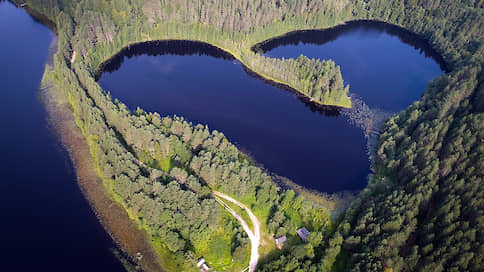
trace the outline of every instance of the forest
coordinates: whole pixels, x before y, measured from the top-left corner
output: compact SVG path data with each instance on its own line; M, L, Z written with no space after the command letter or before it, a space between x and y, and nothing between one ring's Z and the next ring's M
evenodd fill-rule
M170 271L196 271L196 260L202 256L217 269L235 270L246 267L249 256L249 240L236 220L217 204L211 192L215 190L229 195L249 206L262 223L263 239L268 241L262 248L258 271L482 271L484 259L484 195L480 185L484 176L484 91L483 83L484 43L484 0L399 0L395 1L367 0L342 1L288 0L199 1L121 0L103 1L27 0L28 7L44 15L56 24L59 42L54 64L47 65L42 84L63 94L82 133L88 143L100 178L110 194L151 237L152 243ZM351 103L338 66L333 61L312 59L302 56L296 59L273 59L252 51L253 45L295 30L328 28L352 20L377 20L402 27L423 37L444 59L450 71L430 82L422 98L403 111L389 118L381 128L369 183L341 216L333 216L331 209L288 188L281 188L273 177L244 154L221 133L201 124L192 124L180 116L164 116L139 109L132 111L97 85L95 77L104 62L131 44L155 40L189 40L205 42L222 49L241 61L247 68L265 78L292 88L319 104L350 107ZM277 250L270 239L282 235L288 236L288 244L281 250ZM298 241L295 231L303 225L311 232L307 242Z

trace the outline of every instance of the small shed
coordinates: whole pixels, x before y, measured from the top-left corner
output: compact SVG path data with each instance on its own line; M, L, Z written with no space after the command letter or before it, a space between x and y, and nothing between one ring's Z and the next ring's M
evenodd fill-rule
M210 266L208 265L203 257L202 257L198 259L197 266L200 270L202 272L208 272L210 270Z
M287 240L287 238L284 234L283 236L279 236L281 237L274 238L276 245L278 248L282 248Z
M199 258L197 263L197 267L201 267L203 264L204 262L205 264L205 260L202 256L201 258Z
M297 229L296 231L299 237L305 242L307 242L307 238L310 232L304 227Z

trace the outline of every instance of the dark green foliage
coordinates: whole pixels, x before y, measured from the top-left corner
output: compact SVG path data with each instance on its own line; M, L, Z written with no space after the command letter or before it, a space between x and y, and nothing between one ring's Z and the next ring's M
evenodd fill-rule
M384 17L385 20L397 21L422 34L438 46L453 69L449 74L443 75L430 83L421 101L415 103L402 113L389 119L383 126L373 167L376 174L371 185L362 192L349 211L340 230L346 237L343 245L352 255L346 268L357 271L380 270L391 268L395 271L481 271L484 264L484 256L482 251L484 222L483 217L484 204L483 191L480 185L484 176L484 117L475 105L480 105L475 100L482 82L482 27L475 24L482 20L482 10L474 10L454 1L419 1L428 11L411 6L405 9L419 16L407 18Z
M307 243L298 242L264 260L260 266L260 271L329 271L335 269L358 271L382 271L386 268L395 271L481 271L483 266L484 206L481 185L484 174L483 15L483 1L421 0L376 1L371 0L337 1L295 0L275 1L226 1L90 0L82 1L44 0L26 2L33 8L57 23L59 35L59 52L55 55L55 67L48 67L47 76L68 98L78 125L89 142L93 156L105 183L130 214L171 252L179 270L192 268L196 255L220 229L229 233L232 245L230 255L241 262L246 259L248 243L245 236L224 219L223 212L210 195L211 190L216 189L236 197L254 210L271 233L290 237L302 224L312 232ZM154 39L184 39L204 41L229 51L250 69L268 78L288 85L320 103L344 105L347 92L338 67L331 61L311 60L303 56L296 59L271 59L253 52L249 48L257 42L298 29L324 28L355 19L366 19L384 21L403 27L421 35L441 53L451 71L431 82L421 100L387 121L382 128L373 166L375 173L369 186L359 196L334 230L325 211L289 190L278 192L272 178L261 169L252 165L222 133L186 121L181 117L165 117L139 110L132 112L101 89L92 77L103 62L129 44ZM77 59L70 64L73 52L77 52Z
M476 87L479 68L463 67L460 71L443 76L431 83L423 98L401 114L390 119L384 126L374 167L377 174L372 185L361 194L357 203L347 218L354 228L349 232L344 247L353 252L352 265L360 270L366 270L372 267L391 267L395 270L416 271L480 271L483 264L483 255L480 251L483 244L483 192L480 187L484 174L483 152L484 148L484 124L482 114L475 114L468 103ZM385 176L388 184L383 185L380 176ZM382 190L377 189L384 186Z
M253 3L236 2L229 4L222 1L202 3L198 1L126 1L119 0L115 1L85 1L62 3L45 1L47 7L53 5L64 14L69 14L76 27L69 37L70 44L66 56L67 60L76 51L76 60L81 58L93 74L104 61L130 44L150 40L182 39L203 41L228 51L243 62L248 68L266 78L288 86L302 93L316 103L349 107L351 103L347 95L348 87L344 87L339 68L331 61L311 60L304 58L283 60L264 57L251 51L250 44L297 28L314 27L324 27L333 23L334 18L319 17L313 20L307 13L333 9L334 5L321 4L315 1L307 6L305 1L283 2L257 0ZM39 6L38 1L29 1L35 7ZM43 11L45 7L41 5L39 9ZM337 9L343 9L346 5L342 5ZM247 16L253 20L247 20Z

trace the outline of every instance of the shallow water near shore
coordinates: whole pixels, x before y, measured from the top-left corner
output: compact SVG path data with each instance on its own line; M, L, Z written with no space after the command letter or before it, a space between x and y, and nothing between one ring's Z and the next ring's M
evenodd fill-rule
M178 114L196 123L208 124L212 128L223 132L245 152L250 154L270 171L283 175L308 188L330 193L345 190L359 190L365 187L369 168L364 131L348 121L348 115L333 109L319 109L310 104L305 104L292 94L249 75L238 62L210 47L183 42L178 44L164 43L136 48L129 54L131 58L121 56L100 79L101 85L134 110L137 106L166 115ZM2 83L2 139L4 146L1 168L4 176L0 185L0 198L6 214L0 228L5 235L2 241L1 252L4 262L1 267L9 271L123 271L122 265L110 251L115 245L103 228L79 189L70 159L50 125L38 88L47 56L52 33L21 10L8 3L0 2L0 33L9 40L1 45L0 58L4 63L0 78ZM307 38L292 37L289 43L279 42L266 54L271 56L297 57L300 53L317 58L333 58L342 68L343 76L353 92L373 108L389 112L399 111L418 98L423 92L428 81L442 72L436 61L432 60L424 49L385 29L366 27L360 25L320 42L322 33L311 32ZM131 239L139 241L130 231L126 233Z
M3 144L1 161L2 178L0 185L0 203L3 212L0 227L3 236L0 250L3 271L123 271L123 267L111 252L111 248L115 247L112 240L102 227L80 190L76 180L76 175L68 155L50 124L43 104L39 87L53 34L48 28L35 21L24 11L7 2L0 2L0 35L7 39L0 44L0 57L2 64L0 79L2 86L0 96L4 106L0 108L2 132L0 138Z

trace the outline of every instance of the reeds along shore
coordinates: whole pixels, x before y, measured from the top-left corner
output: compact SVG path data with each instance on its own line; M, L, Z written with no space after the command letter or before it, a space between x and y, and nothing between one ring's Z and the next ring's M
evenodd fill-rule
M191 270L198 255L222 267L236 254L230 246L234 240L240 247L239 264L243 263L246 244L237 227L231 225L213 199L208 198L211 187L232 196L252 208L267 233L291 233L294 228L304 224L313 235L308 244L293 244L292 250L276 252L258 265L261 271L350 269L355 270L429 271L434 270L479 271L483 262L479 249L483 242L479 231L483 229L481 217L484 207L480 182L484 176L481 157L483 147L483 97L479 91L482 84L482 2L435 0L409 1L260 1L255 5L239 0L228 7L224 1L212 1L200 6L198 1L179 2L146 0L134 3L121 1L29 1L27 5L58 24L59 46L52 68L48 66L49 80L65 97L92 157L93 168L107 190L135 223L150 235L153 248L165 258L167 267L173 270ZM381 129L373 165L374 177L348 209L340 222L332 222L323 208L290 190L277 191L275 183L264 171L252 165L221 133L188 123L181 118L165 117L142 111L130 112L123 103L113 101L93 79L99 65L129 44L151 40L177 39L203 41L225 49L255 72L286 84L313 98L344 101L346 96L337 67L329 61L310 60L304 57L292 60L266 58L249 50L252 45L294 30L324 28L357 19L379 20L403 27L422 36L441 54L450 71L430 83L421 100L386 121ZM74 63L70 63L73 51L77 52ZM146 167L138 165L135 160L141 160ZM214 253L210 248L225 248Z

